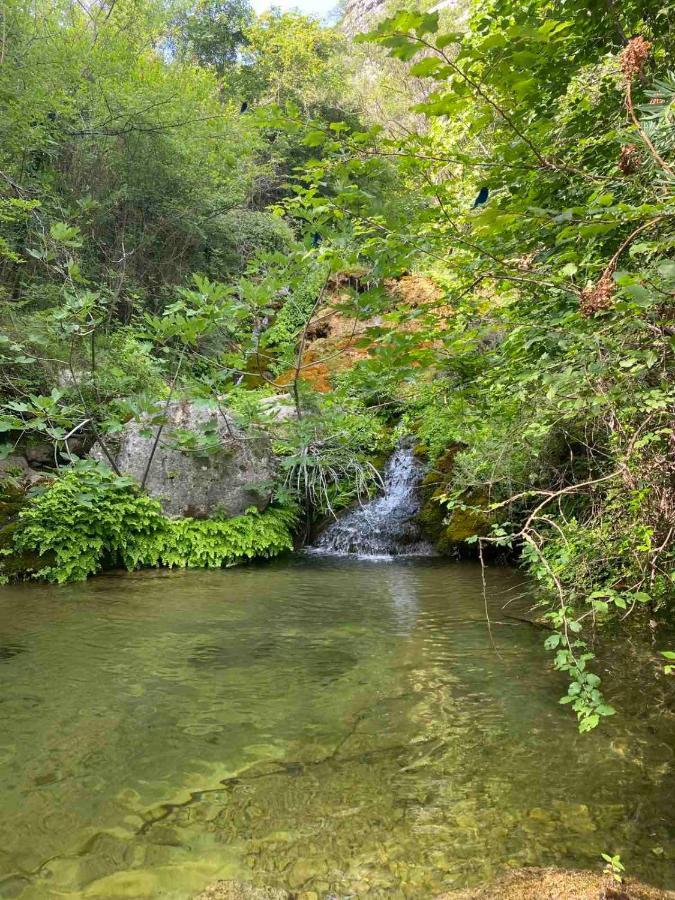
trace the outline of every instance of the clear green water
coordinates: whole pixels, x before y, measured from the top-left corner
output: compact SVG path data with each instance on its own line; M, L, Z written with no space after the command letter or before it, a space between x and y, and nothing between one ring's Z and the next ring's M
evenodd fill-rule
M505 865L551 864L598 868L600 851L619 852L632 875L673 887L675 852L670 840L675 796L672 738L622 664L621 690L608 678L610 697L624 712L592 735L580 737L567 711L556 704L563 681L549 670L541 631L505 618L500 607L523 589L519 576L507 569L491 569L487 585L497 653L489 644L478 569L472 565L421 561L388 563L302 558L286 562L212 573L152 573L101 577L76 587L17 586L0 589L0 806L0 897L188 898L214 879L232 877L335 897L425 898L493 876Z

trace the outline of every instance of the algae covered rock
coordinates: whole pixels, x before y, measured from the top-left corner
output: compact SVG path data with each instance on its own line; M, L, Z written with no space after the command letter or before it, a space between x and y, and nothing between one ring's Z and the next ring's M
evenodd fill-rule
M35 483L32 472L27 465L16 473L13 465L8 465L4 472L0 468L0 579L19 579L37 572L50 563L47 557L31 551L17 551L14 546L14 536L18 527L19 514L26 502L28 489Z
M27 551L18 551L14 548L13 541L17 526L16 521L0 525L0 579L19 580L38 572L53 562L53 557L50 553L40 556L37 552Z
M430 469L422 484L422 504L417 519L426 537L433 542L437 551L443 555L456 556L468 556L475 555L475 549L465 541L474 535L484 536L488 533L492 520L491 516L487 509L489 501L485 495L477 491L466 490L460 503L450 510L441 502L441 498L448 493L451 487L455 468L456 456L467 446L459 442L451 445Z
M437 548L440 553L449 555L467 553L471 546L465 542L474 535L483 536L488 534L492 519L487 509L488 501L485 495L466 492L460 505L458 505L447 514L436 544Z
M262 512L270 502L275 463L269 437L260 430L245 431L236 425L225 410L216 410L188 401L175 401L160 407L155 415L127 423L119 439L114 458L122 474L130 476L142 483L150 459L145 486L149 494L158 499L166 515L198 518L205 518L213 515L238 516L253 506ZM106 456L98 445L94 447L91 457L107 464Z

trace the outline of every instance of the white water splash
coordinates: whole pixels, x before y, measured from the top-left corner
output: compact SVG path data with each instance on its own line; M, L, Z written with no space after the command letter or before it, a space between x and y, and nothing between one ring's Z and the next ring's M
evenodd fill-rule
M372 558L388 558L401 555L432 555L433 551L430 545L422 540L420 528L415 518L420 508L419 485L425 473L424 464L415 456L411 447L401 444L387 462L383 478L383 495L368 503L348 511L322 533L313 548L313 552L340 555L353 555Z

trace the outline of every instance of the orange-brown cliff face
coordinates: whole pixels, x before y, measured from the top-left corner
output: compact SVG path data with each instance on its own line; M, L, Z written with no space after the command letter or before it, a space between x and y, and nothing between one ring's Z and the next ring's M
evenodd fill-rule
M331 377L351 367L355 362L368 356L371 348L377 339L371 331L384 324L382 315L365 320L350 317L340 307L344 302L346 289L353 286L348 276L339 276L334 280L324 305L318 309L308 327L305 348L298 377L311 383L316 390L327 392L331 390ZM412 274L389 280L384 284L391 299L391 310L402 314L401 330L412 333L429 324L430 317L438 328L442 328L451 312L440 303L441 292L436 284L425 276ZM276 384L281 387L291 384L295 377L295 369L289 369L276 379ZM404 313L408 311L416 314L408 319Z

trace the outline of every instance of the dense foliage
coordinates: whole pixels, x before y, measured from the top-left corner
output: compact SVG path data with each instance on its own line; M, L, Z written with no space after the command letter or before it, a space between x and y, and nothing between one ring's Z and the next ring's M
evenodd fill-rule
M73 466L49 487L31 500L20 514L15 546L19 549L29 549L51 558L38 573L43 578L60 583L81 580L99 571L103 565L122 565L131 570L141 567L163 566L174 567L218 567L257 557L272 557L293 547L291 532L294 521L293 511L272 508L261 514L254 508L244 515L225 520L172 519L162 515L159 502L139 492L133 480L117 476L106 467L83 462Z
M571 676L568 696L584 730L611 713L592 667L592 639L600 627L640 625L655 631L673 615L675 544L674 340L675 80L669 68L675 33L675 8L669 4L490 0L432 14L407 8L383 21L359 44L300 15L274 12L257 19L241 0L167 7L149 0L104 6L10 1L2 10L3 64L0 68L0 351L3 368L0 427L6 434L5 452L48 443L51 469L67 473L26 507L17 541L57 553L49 578L85 577L110 556L126 564L210 564L287 547L289 520L277 511L228 522L167 521L152 501L113 476L68 466L96 440L103 446L130 420L152 415L158 399L180 396L234 409L239 423L270 431L279 462L275 495L282 504L301 504L307 525L375 488L377 465L399 432L414 432L431 465L430 519L447 528L439 547L457 551L449 534L469 536L461 549L488 560L496 548L520 559L538 583L556 667ZM111 504L98 532L70 541L95 488ZM432 300L401 287L412 274L436 286ZM291 410L281 422L268 412L275 398Z

